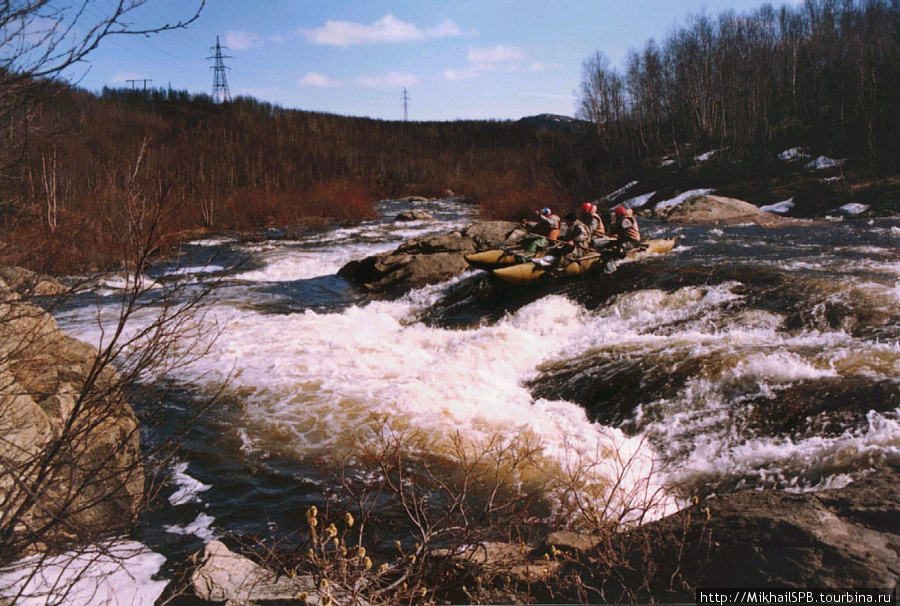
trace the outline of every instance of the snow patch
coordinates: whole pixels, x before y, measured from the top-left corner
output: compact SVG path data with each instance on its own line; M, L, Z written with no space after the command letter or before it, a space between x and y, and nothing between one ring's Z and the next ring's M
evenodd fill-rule
M787 162L803 161L811 159L811 157L807 152L806 148L800 147L795 147L784 151L777 155L777 158L782 161Z
M64 604L72 606L92 606L96 604L116 604L120 606L137 606L154 603L162 594L168 582L154 579L165 562L165 557L134 541L116 540L103 545L65 553L50 557L38 555L23 559L8 567L0 569L0 601L14 598L16 605L45 606L51 604Z
M766 212L782 214L789 212L795 205L792 197L788 199L775 204L763 206L759 209Z
M638 208L643 206L657 193L654 191L649 193L629 199L621 203L622 206L626 208Z
M849 216L853 216L861 214L869 210L870 206L859 203L850 203L832 211L840 215Z
M655 207L659 209L671 208L680 204L692 197L702 195L707 195L713 193L715 189L697 189L684 192L674 198L660 202Z
M835 159L829 158L823 155L805 165L804 168L810 170L821 170L831 168L841 167L848 159Z

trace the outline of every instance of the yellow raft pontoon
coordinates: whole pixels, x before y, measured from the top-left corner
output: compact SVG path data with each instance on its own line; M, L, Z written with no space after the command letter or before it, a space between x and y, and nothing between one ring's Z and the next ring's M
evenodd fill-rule
M552 269L548 266L533 262L522 262L504 267L498 267L492 271L493 275L505 282L517 285L524 285L538 282L546 273L556 277L569 277L581 275L590 271L600 269L610 257L609 253L601 252L591 252L561 268ZM627 258L636 258L651 254L662 254L670 251L675 245L675 239L655 239L642 242L640 246L625 253ZM482 254L500 252L504 251L486 251Z

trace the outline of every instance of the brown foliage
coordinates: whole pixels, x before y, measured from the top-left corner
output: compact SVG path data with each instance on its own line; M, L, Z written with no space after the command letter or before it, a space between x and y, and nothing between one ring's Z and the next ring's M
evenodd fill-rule
M485 179L472 185L473 197L479 202L482 217L486 219L509 220L517 220L529 217L535 210L548 205L558 214L565 214L565 210L574 205L571 196L546 183L537 183L530 179L524 179L519 175L509 172L492 179Z

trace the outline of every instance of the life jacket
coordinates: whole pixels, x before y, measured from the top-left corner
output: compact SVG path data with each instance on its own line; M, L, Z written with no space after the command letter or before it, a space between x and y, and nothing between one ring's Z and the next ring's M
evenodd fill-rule
M585 248L589 247L591 239L591 231L590 227L580 220L576 220L571 223L567 232L566 239L581 247Z
M617 219L616 226L616 237L619 242L628 241L636 243L640 243L640 235L638 226L635 216L623 215Z
M538 234L544 236L549 236L555 230L559 230L561 225L561 221L560 217L554 214L549 215L539 215L538 220L533 231Z
M591 231L592 238L604 238L606 234L604 223L600 215L595 210L589 218L588 225Z

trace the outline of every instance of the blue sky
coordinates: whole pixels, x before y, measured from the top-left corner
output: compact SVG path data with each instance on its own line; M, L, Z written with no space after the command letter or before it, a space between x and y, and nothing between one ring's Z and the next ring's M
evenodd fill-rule
M674 27L687 23L689 16L705 12L713 16L729 8L741 13L759 8L763 0L689 0L667 1L635 0L452 0L438 3L421 0L208 0L198 20L188 28L151 37L116 37L105 40L84 65L67 75L84 88L97 91L104 86L133 86L125 80L150 79L149 86L212 93L211 48L218 37L225 48L228 82L232 96L249 95L284 107L394 120L403 118L401 97L404 86L409 90L409 120L514 119L540 113L575 115L582 61L598 49L619 66L629 49L640 49L651 37L661 42ZM129 16L133 25L141 28L184 18L200 4L198 0L149 0ZM96 0L99 7L110 4L110 0ZM775 7L789 0L772 0Z

